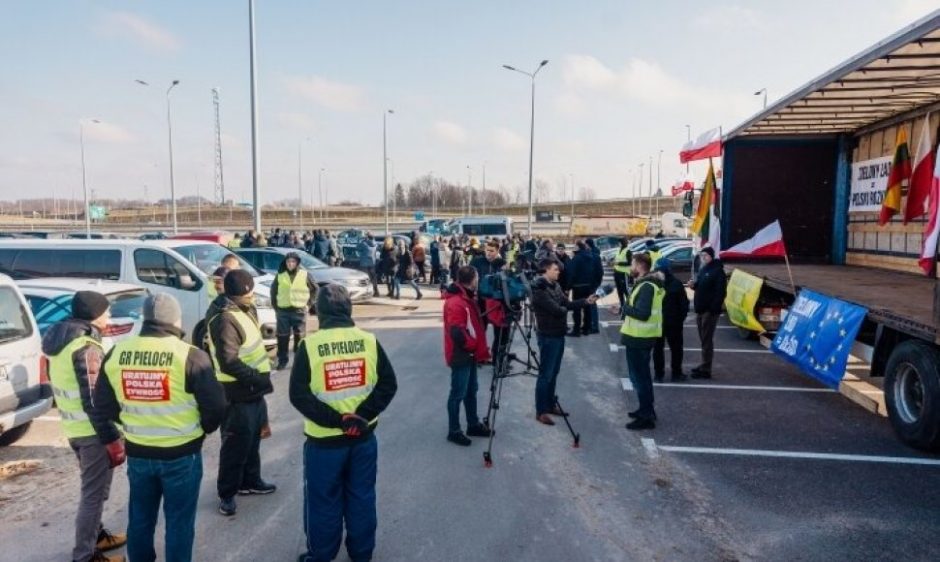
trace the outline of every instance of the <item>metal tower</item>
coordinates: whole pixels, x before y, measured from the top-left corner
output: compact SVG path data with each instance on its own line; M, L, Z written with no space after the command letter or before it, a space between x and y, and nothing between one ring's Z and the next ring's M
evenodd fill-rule
M216 202L221 205L225 204L225 197L223 167L220 119L220 111L219 88L212 88L212 95L215 117L215 178L214 195Z

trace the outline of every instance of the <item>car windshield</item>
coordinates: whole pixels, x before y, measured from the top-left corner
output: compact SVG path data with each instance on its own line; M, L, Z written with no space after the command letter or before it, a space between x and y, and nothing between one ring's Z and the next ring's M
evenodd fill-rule
M255 268L240 256L236 255L228 249L218 244L207 243L201 244L178 246L172 248L196 266L201 271L207 275L210 275L221 265L222 259L228 255L234 255L240 264L240 268L246 270L254 277L258 277L264 274Z
M304 269L309 270L330 268L327 264L312 256L306 252L296 252L300 257L301 261L301 265Z
M147 290L134 290L106 295L111 304L111 317L132 318L136 319L142 317L142 311L144 303L148 295Z
M15 291L10 287L0 287L0 342L4 342L27 337L32 334L32 328L27 311L23 306Z

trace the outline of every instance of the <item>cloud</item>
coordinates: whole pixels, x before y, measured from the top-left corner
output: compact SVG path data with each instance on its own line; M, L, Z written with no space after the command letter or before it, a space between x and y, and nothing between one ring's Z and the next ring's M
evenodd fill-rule
M682 108L695 111L716 113L723 116L730 113L747 115L754 107L752 97L746 93L726 92L686 82L670 74L657 63L638 58L631 58L624 67L618 70L611 69L594 57L585 55L568 55L563 62L563 81L570 91L584 95L591 93L607 95L619 100L624 98L658 108Z
M140 16L127 12L112 12L105 15L99 31L106 36L127 38L150 50L161 52L178 52L182 47L182 42L176 35L160 26Z
M330 109L349 112L361 110L366 106L365 95L363 89L355 85L329 80L319 76L289 76L284 79L288 91L292 94L301 97Z
M441 140L450 144L459 145L465 143L468 137L466 130L458 124L449 121L439 120L434 123L432 127L433 133Z
M134 135L118 125L108 123L103 121L96 123L86 121L83 128L85 139L91 141L114 144L127 144L135 141Z
M281 125L287 128L303 131L311 131L315 129L315 123L312 117L308 114L295 112L280 112L275 115L276 121Z
M493 141L499 149L509 152L515 152L523 150L528 146L525 139L510 129L503 127L495 129L493 136Z
M698 31L727 33L726 32L749 30L758 31L764 28L764 18L756 10L738 5L719 5L699 14L691 20L692 27Z
M580 96L572 92L565 92L555 97L554 104L556 111L571 116L575 116L582 115L587 109L585 102Z

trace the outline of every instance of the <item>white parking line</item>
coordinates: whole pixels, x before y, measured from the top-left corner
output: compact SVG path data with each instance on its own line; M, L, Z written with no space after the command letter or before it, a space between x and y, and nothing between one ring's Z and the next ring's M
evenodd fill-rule
M657 459L659 456L658 449L654 439L650 438L641 438L641 442L646 452L647 456L651 459Z
M931 466L940 466L940 459L934 459L910 457L881 456L791 451L784 451L749 449L697 447L658 445L654 442L650 445L644 442L644 447L649 451L651 446L658 450L678 453L760 457L769 458L785 458L819 460L831 460L838 461Z

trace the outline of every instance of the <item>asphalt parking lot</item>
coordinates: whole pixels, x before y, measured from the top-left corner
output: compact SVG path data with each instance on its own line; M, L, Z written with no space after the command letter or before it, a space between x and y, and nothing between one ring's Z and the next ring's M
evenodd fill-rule
M680 468L707 498L709 510L740 537L746 555L769 560L936 560L936 539L940 530L940 457L923 454L901 444L894 436L887 420L867 411L801 373L753 341L742 340L731 327L718 330L712 380L655 385L657 428L639 436L649 459ZM698 363L698 335L691 314L685 330L686 373ZM616 373L626 373L623 349L617 347L619 324L615 319L605 325ZM620 381L630 405L636 403L628 380Z

